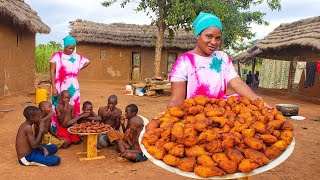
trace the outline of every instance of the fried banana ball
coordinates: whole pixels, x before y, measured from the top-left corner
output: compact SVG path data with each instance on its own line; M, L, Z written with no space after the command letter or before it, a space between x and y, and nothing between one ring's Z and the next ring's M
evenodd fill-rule
M212 159L217 163L221 162L219 161L224 161L229 160L226 154L222 152L220 153L215 153L212 155Z
M266 155L259 151L252 149L249 148L244 150L244 155L246 159L251 159L255 161L256 161L257 165L258 163L260 167L261 166L268 164L270 161L267 157Z
M220 176L225 175L225 172L219 168L217 167L212 168L203 166L196 166L194 169L194 173L199 176L205 178L216 176Z
M187 147L185 151L186 156L191 157L198 157L202 155L210 155L210 153L206 151L205 150L204 148L198 145L194 145L196 146Z
M198 106L193 106L189 108L187 112L188 115L193 115L193 116L200 113L201 112L201 108Z
M212 121L216 123L219 123L221 128L222 127L227 123L227 122L226 118L222 117L211 117Z
M198 143L197 134L196 130L192 127L188 127L184 129L184 139L183 144L187 146L192 146Z
M177 166L180 164L180 158L174 156L169 154L168 154L164 156L163 159L164 162L169 165L172 166L176 167Z
M173 142L169 142L165 144L164 144L163 148L167 151L171 151L169 150L173 149L173 147L174 147L178 144Z
M293 125L290 123L286 121L285 121L281 128L281 130L288 130L293 131L294 129Z
M268 144L272 144L276 142L277 141L277 137L274 136L270 134L261 134L260 137L263 141L264 143Z
M239 150L232 148L228 148L227 150L226 148L226 153L228 158L233 161L237 163L238 165L244 158L244 157Z
M177 107L173 107L169 108L169 111L172 116L180 118L184 116L185 114L185 112L181 109Z
M273 121L269 121L267 124L274 127L275 131L276 130L282 129L281 128L284 122L280 120L271 120Z
M210 168L217 166L217 163L214 162L210 156L206 155L202 155L198 157L197 160L197 164L201 166L212 167Z
M205 149L210 153L218 153L223 151L222 144L221 140L217 140L210 142L206 144L204 144Z
M256 130L254 131L261 133L265 133L266 129L266 128L265 124L261 123L263 122L258 121L254 122L250 127L252 128Z
M279 138L281 134L281 131L279 130L274 130L272 134L276 137Z
M184 123L180 122L176 123L175 123L172 128L171 130L171 134L174 138L181 139L183 138L184 134Z
M162 148L154 146L150 146L147 148L147 152L153 156L157 159L161 160L166 154L166 152L164 148Z
M244 138L244 143L249 147L255 150L260 150L264 148L265 146L262 141L259 140L255 138Z
M174 146L171 150L168 151L168 154L179 157L184 157L185 148L184 145L179 144L179 145Z
M286 141L282 140L279 140L272 145L272 146L276 147L283 151L287 148L288 144L287 145Z
M150 145L154 145L158 140L159 139L157 135L153 134L151 134L151 132L149 133L145 133L142 139L142 143L144 144L144 142Z
M180 158L174 156L170 154L168 154L164 156L162 160L164 160L162 161L171 166L177 167L175 166L178 166L180 163Z
M241 131L242 136L246 138L247 137L253 137L255 133L255 129L245 129Z
M195 102L197 105L202 105L203 106L208 102L208 98L206 96L202 95L197 95L193 98Z
M247 173L253 170L258 168L260 166L254 161L256 160L248 159L243 159L239 165L239 167L238 167L241 172Z
M292 143L291 142L293 138L294 134L293 135L293 131L287 130L285 130L281 132L280 139L286 141L286 142L288 145Z
M196 159L193 157L188 157L184 158L180 160L180 164L178 166L179 169L183 171L192 172L193 172L196 165Z
M269 146L271 147L267 147L264 151L264 154L270 159L274 159L279 156L282 152L280 149L274 146Z
M166 138L160 138L155 144L155 146L160 147L162 147L171 140L170 139L169 137L164 137Z
M218 163L220 168L226 172L230 174L232 174L236 172L238 168L237 163L231 160L223 160Z
M153 119L146 125L146 132L153 130L157 128L159 128L160 124L158 121L159 120Z

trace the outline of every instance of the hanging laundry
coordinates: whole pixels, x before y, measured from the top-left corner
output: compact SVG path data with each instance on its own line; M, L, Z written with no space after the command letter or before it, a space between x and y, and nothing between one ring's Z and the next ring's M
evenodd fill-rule
M304 87L307 88L313 86L314 84L316 72L316 63L313 61L309 62L307 62L306 65L306 72L307 70L306 80L304 84Z
M265 88L280 89L287 89L288 87L288 81L290 66L291 61L287 61L275 60L263 59L262 64L260 76L259 87Z
M302 72L304 71L305 75L306 78L306 62L297 62L297 64L295 73L294 82L292 83L296 84L300 84L299 83L301 79Z

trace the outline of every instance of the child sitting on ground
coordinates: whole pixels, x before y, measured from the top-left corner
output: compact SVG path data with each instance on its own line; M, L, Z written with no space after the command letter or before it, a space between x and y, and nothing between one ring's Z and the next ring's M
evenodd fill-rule
M126 116L122 117L121 123L120 121L122 128L124 134L126 131L130 126L130 119L136 116L137 116L138 111L138 107L134 104L130 104L126 107L125 111L125 115ZM125 121L127 120L126 127L125 125Z
M73 110L73 106L69 104L70 98L70 94L67 90L63 90L61 93L61 103L57 106L56 107L56 111L57 117L59 121L59 125L57 127L57 132L58 136L67 140L69 144L71 143L76 144L80 143L80 139L78 135L74 134L70 134L67 128L71 126L76 123L76 122L82 118L86 118L89 117L90 113L86 112L83 113L75 117L73 117L74 115Z
M142 130L144 126L142 117L137 116L135 116L130 119L129 118L130 123L130 127L126 130L125 134L127 142L126 142L122 139L118 141L118 145L119 149L120 157L127 159L133 162L139 162L146 161L147 157L143 154L140 148L139 141L139 137Z
M120 122L122 114L122 111L118 108L116 107L118 100L116 95L111 95L108 99L108 105L104 107L100 107L98 111L98 115L101 117L103 123L108 124L112 127L112 129L108 131L106 135L101 135L99 138L99 146L102 147L106 147L111 145L115 145L117 141L123 137L123 135L119 130L120 126Z
M90 115L88 117L82 118L79 120L78 119L78 123L83 123L90 122L101 121L101 117L94 113L93 108L93 106L91 102L89 101L85 101L83 104L83 105L82 109L83 113L89 113Z
M23 115L25 116L26 120L25 122L21 124L18 130L16 138L16 145L15 145L18 158L18 162L22 165L29 166L29 165L48 166L57 166L60 162L60 157L52 155L58 151L58 146L53 144L49 145L39 145L45 128L45 122L41 118L41 111L37 107L29 106L24 109ZM34 123L39 123L39 131L37 136L35 139L32 127Z
M60 137L52 130L51 125L51 117L53 114L52 108L52 104L48 101L43 101L39 103L39 108L41 111L41 117L42 117L45 124L41 144L54 144L59 148L65 148L69 147L69 145L68 141L65 140ZM35 124L35 137L37 136L39 132L39 128L38 124ZM46 117L50 116L49 117L49 118Z

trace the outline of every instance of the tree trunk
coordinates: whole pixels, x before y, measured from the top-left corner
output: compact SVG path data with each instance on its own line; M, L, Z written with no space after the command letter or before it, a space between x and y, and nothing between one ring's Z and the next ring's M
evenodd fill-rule
M241 77L240 62L239 59L237 62L238 68L238 75Z
M156 45L155 52L154 70L153 74L155 76L153 77L160 76L160 72L161 58L163 44L163 40L165 28L163 25L158 25L158 33Z
M254 58L251 60L252 64L252 70L251 68L252 72L253 85L256 85L255 72L255 70L256 58Z

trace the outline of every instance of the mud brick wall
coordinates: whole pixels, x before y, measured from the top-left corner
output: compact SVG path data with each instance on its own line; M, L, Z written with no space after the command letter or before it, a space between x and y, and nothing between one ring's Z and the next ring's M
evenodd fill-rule
M127 81L131 81L132 61L132 53L136 52L140 53L141 65L140 71L141 73L140 80L144 80L146 78L152 77L153 73L154 61L154 48L128 47L122 47L118 46L106 45L91 44L77 43L77 53L84 56L90 60L91 62L90 66L80 72L79 77L81 79L104 80ZM171 53L177 53L177 55L181 55L185 51L177 50L163 50L162 53L160 72L167 72L167 65L169 51ZM100 54L101 49L106 51L106 58L101 59Z
M34 86L35 70L34 60L35 58L35 34L29 32L24 30L20 30L12 25L10 22L0 21L0 71L0 97L8 96L13 93L29 89Z

